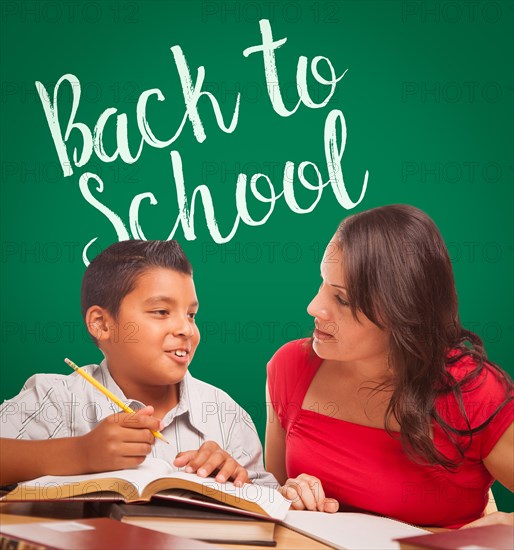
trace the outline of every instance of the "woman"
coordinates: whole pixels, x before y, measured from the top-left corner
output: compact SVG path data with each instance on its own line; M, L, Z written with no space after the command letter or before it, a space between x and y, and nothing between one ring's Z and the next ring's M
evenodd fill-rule
M353 215L343 221L327 247L321 266L322 285L307 310L315 322L314 338L291 342L282 347L268 363L268 399L270 403L266 434L266 468L281 482L283 494L294 501L294 508L334 512L338 510L371 512L420 525L459 527L480 518L487 503L488 491L495 478L512 491L514 484L514 410L512 382L507 374L487 359L479 337L461 326L451 262L441 235L432 220L417 208L394 204ZM512 521L512 514L491 515L488 521Z

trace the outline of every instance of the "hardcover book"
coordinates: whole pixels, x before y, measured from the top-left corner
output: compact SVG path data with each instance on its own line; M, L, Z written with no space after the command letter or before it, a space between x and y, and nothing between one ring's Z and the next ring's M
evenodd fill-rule
M148 528L175 535L219 543L231 543L265 545L271 546L275 545L274 540L275 522L237 514L229 511L201 508L195 505L189 505L181 502L157 501L147 504L130 504L106 502L97 503L96 509L98 513L128 524Z
M123 548L123 550L191 550L216 547L209 544L195 540L188 539L132 525L125 524L108 518L97 518L66 521L55 521L2 525L0 527L0 550L85 550L104 550L108 548Z
M403 549L405 547L411 548L443 550L471 549L494 550L502 550L514 548L514 528L511 526L498 524L479 527L473 527L462 529L458 529L419 536L413 536L405 538L397 539Z
M203 478L193 474L173 470L169 464L162 460L148 457L138 468L75 476L45 476L19 484L15 489L0 499L6 502L78 499L83 500L120 500L128 503L149 501L154 498L192 502L210 508L229 507L234 511L251 515L279 520L284 518L291 503L282 497L274 488L248 483L239 488L230 482L224 483L215 482L214 478Z

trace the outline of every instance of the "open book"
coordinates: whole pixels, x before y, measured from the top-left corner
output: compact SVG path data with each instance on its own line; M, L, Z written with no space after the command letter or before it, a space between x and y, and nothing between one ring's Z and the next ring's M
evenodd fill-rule
M207 507L237 510L257 516L279 520L284 518L290 505L289 501L285 499L274 488L251 484L245 484L240 488L229 482L220 483L211 478L203 478L193 474L176 471L165 461L149 457L138 468L93 474L72 476L45 476L19 484L15 489L3 497L0 501L35 501L77 499L84 500L120 500L128 503L149 501L152 497L191 502ZM186 491L193 493L199 498L192 498Z

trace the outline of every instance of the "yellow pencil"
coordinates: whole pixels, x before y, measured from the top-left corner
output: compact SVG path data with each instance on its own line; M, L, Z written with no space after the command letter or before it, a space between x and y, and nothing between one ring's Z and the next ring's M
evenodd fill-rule
M101 384L89 374L69 359L65 357L64 361L67 364L88 381L92 384L106 396L110 399L123 410L128 413L134 413L136 412L124 403L116 396ZM163 436L159 431L151 430L152 434L166 443L169 444L169 443Z

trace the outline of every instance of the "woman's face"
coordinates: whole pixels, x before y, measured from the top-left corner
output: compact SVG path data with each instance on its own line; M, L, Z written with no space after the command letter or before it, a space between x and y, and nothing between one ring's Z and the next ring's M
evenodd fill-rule
M348 297L345 287L343 257L342 252L334 237L327 247L321 265L321 274L322 282L317 294L307 308L308 313L314 317L315 325L313 348L317 355L323 359L347 363L352 362L387 362L389 343L389 331L379 328L373 323L361 312L357 310L357 320L353 317L348 301Z

